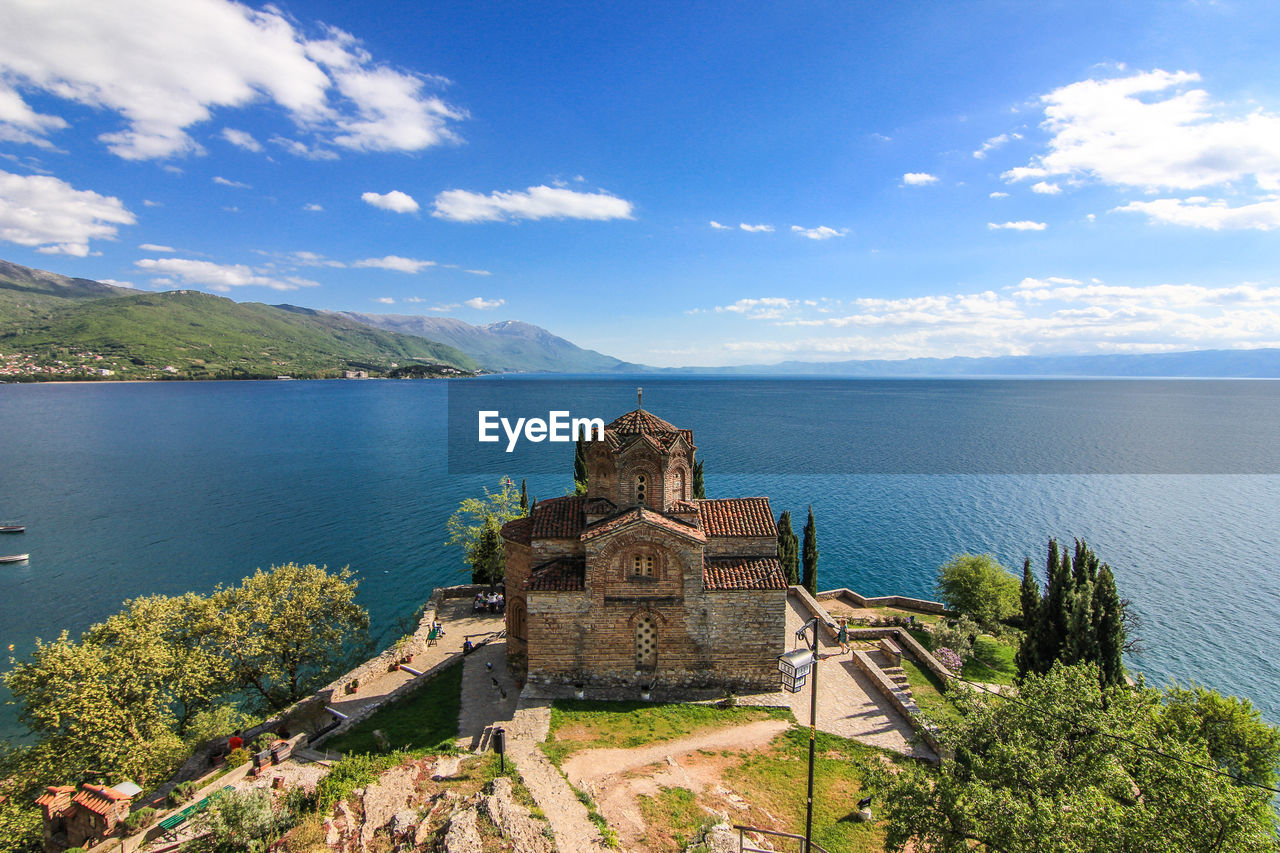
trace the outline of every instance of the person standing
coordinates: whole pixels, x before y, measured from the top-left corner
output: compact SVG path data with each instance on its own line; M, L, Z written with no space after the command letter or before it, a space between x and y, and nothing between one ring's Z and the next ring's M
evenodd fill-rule
M842 654L846 654L850 652L849 641L849 631L846 618L840 618L838 621L837 641L840 645Z

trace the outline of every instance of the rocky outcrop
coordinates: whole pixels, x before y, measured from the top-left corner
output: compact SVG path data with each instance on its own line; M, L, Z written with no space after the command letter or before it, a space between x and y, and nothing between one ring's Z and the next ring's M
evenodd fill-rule
M505 838L512 842L515 850L525 853L556 853L554 844L543 832L548 825L532 817L531 812L514 798L512 781L508 778L500 777L494 780L492 793L484 798L482 805L486 813Z

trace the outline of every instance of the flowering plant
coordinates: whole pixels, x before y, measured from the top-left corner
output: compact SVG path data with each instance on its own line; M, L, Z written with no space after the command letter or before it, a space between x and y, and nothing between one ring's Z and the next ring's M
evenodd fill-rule
M942 647L937 649L933 652L933 656L945 667L953 673L958 674L962 668L963 662L959 654L947 647Z

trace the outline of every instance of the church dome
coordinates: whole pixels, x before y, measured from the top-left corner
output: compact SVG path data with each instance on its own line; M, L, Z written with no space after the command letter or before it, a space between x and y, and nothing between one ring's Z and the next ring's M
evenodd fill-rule
M622 435L646 433L675 433L680 431L676 426L642 409L638 409L622 415L608 425L607 429Z

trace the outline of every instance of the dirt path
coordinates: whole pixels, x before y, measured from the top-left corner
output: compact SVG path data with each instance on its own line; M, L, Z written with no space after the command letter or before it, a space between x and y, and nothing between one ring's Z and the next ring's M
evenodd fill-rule
M659 762L697 750L745 750L761 747L792 725L788 720L769 719L732 727L710 731L636 748L607 748L587 750L575 754L562 763L565 775L578 786Z

